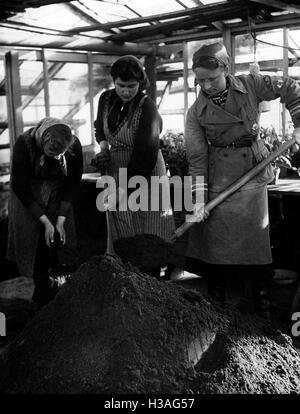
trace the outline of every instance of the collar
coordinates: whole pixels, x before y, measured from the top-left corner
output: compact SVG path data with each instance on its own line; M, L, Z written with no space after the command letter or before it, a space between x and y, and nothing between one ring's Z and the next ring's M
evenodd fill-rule
M231 89L244 94L248 94L247 90L246 90L244 85L241 80L237 77L232 75L228 75L228 86L229 86L228 90L230 91L230 89ZM206 96L203 92L200 91L198 102L198 107L201 112L206 107L210 100Z

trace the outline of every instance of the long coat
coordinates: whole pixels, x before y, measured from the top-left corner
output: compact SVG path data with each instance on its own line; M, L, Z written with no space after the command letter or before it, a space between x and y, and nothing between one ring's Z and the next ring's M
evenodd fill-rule
M280 97L282 102L286 103L292 117L295 127L300 125L300 87L298 83L289 78L264 76L259 75L250 75L228 76L229 90L224 109L214 104L201 91L197 99L188 112L185 135L190 174L195 182L196 176L203 176L206 187L205 201L211 200L257 164L257 142L250 147L226 148L232 142L243 137L252 138L256 142L259 130L259 103L264 100L272 100ZM217 264L259 265L272 263L269 233L269 225L267 195L267 185L273 178L272 169L268 167L239 190L214 209L205 222L193 225L190 231L187 256L202 260L208 263Z
M41 168L40 159L40 152L36 145L34 136L31 135L32 128L19 137L14 147L11 175L11 183L9 205L9 216L7 258L17 264L19 273L23 276L33 277L38 243L40 235L44 233L44 228L38 218L45 213L54 226L57 216L62 215L66 217L65 229L67 237L66 245L59 249L59 258L62 263L72 266L76 261L76 236L74 216L72 201L79 187L82 171L82 148L79 140L75 137L70 150L65 154L66 164L66 173L62 173L57 160L48 160Z

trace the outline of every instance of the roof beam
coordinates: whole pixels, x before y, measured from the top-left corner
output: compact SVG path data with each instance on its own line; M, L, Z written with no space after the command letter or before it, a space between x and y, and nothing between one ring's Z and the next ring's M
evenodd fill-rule
M141 24L142 23L149 23L155 21L161 21L168 20L186 16L190 16L194 17L202 14L218 12L220 8L225 9L230 9L235 8L236 3L226 3L222 2L216 3L212 5L203 6L203 5L183 10L173 12L154 15L145 17L141 17L130 19L125 19L113 22L88 26L78 27L73 29L68 32L71 34L82 33L82 32L114 28L119 27L123 27Z
M163 42L168 45L175 44L183 41L204 40L220 37L220 32L216 30L210 29L203 29L202 31L191 29L192 30L186 31L182 34L175 34L168 36L161 34L160 36L146 37L142 40L151 44L158 44ZM255 23L255 31L256 33L267 30L271 30L275 29L282 28L282 26L293 27L300 25L300 18L298 14L292 14L288 15L280 16L273 17L271 22ZM248 23L244 22L240 22L226 25L230 28L233 35L237 35L247 33L249 32L249 27Z
M66 3L66 6L70 9L71 9L74 14L79 17L83 19L89 23L94 24L99 24L99 21L95 18L90 15L79 7L78 5L71 3ZM109 33L116 33L112 30L108 29L104 31L106 31Z
M279 0L249 0L252 2L262 4L266 6L272 7L285 10L294 13L300 13L300 5L298 4L289 2L289 4Z
M171 32L177 30L183 30L187 28L192 28L196 26L202 25L206 25L211 22L212 17L215 20L220 20L228 18L240 17L241 11L239 7L233 6L229 10L226 6L226 9L214 12L213 16L209 15L199 15L176 20L171 22L163 23L158 24L152 27L147 27L136 29L129 30L120 34L111 36L107 39L114 41L133 41L139 39L139 40L146 36L151 36L162 33L167 32Z
M48 49L61 49L70 50L100 52L111 55L116 55L131 54L151 56L154 54L161 57L169 57L170 53L167 46L154 46L146 43L118 42L104 40L94 37L90 37L84 42L85 39L75 39L71 36L61 36L61 38L57 38L52 42L53 34L44 33L44 36L49 36L49 43L41 44L42 43L37 44L35 35L30 37L26 36L21 42L17 40L16 41L12 40L8 36L0 38L0 45L3 46L29 47L29 48L36 47L45 47ZM31 29L18 27L7 26L7 24L0 22L0 26L7 27L13 30L16 29L18 30L31 31Z
M212 21L212 26L214 26L217 30L221 31L221 32L225 30L225 24L221 22L215 22L217 21L213 22ZM198 3L199 7L205 7L205 5L203 5L202 1L198 0L195 1Z

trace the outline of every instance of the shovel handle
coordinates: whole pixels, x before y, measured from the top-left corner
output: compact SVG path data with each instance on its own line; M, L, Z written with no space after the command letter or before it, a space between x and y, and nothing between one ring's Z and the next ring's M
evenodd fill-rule
M209 212L221 203L232 194L235 192L248 182L259 173L268 165L272 162L283 153L285 152L296 143L296 138L294 137L286 142L279 147L266 158L232 184L222 192L215 198L206 204L205 209ZM200 221L194 220L196 221L187 222L180 226L175 232L175 237L177 238L184 234L192 225Z
M110 212L107 208L106 212L106 216L107 232L107 241L106 254L109 255L113 255L115 254L113 241L112 236L112 230L111 226L112 224L111 222L112 216L110 215L114 213Z

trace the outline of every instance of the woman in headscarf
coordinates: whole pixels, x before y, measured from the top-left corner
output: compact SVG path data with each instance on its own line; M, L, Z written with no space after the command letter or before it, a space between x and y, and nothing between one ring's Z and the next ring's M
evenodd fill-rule
M48 268L50 264L49 248L57 237L60 246L59 253L60 261L68 265L74 265L75 258L76 240L74 217L72 202L79 187L83 168L82 150L80 142L77 137L73 136L70 128L66 123L59 119L48 117L43 119L34 127L19 136L14 145L13 150L11 169L11 183L9 207L9 228L7 258L17 264L19 275L35 279L35 287L33 299L40 307L51 299L51 288L48 273Z
M142 64L138 58L127 54L115 61L111 68L111 74L114 84L114 88L101 94L99 101L97 117L95 124L96 138L101 150L98 159L106 169L105 173L113 177L119 186L119 168L127 168L127 183L133 176L141 176L146 178L150 185L152 176L162 177L166 175L166 167L159 146L159 138L162 128L162 120L154 102L143 92L147 85L148 79ZM129 211L114 211L115 227L113 236L114 240L131 237L143 234L152 234L170 242L174 227L174 223L172 213L159 208L159 211ZM159 277L160 269L153 269L153 275ZM160 196L168 197L168 193L163 194L160 187ZM149 186L149 203L151 197ZM130 188L126 192L130 195Z

